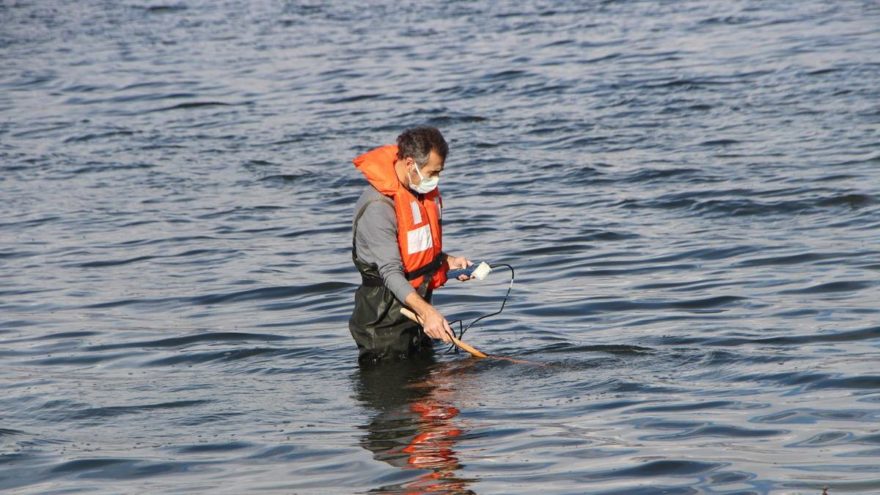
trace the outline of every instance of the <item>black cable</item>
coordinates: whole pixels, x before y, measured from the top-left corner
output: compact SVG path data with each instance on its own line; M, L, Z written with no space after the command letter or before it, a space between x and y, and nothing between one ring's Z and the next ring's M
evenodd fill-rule
M444 352L444 354L448 354L453 352L453 351L457 353L458 352L458 348L453 344L449 344L449 346ZM454 323L458 323L459 329L460 332L462 328L462 323L463 323L461 319L457 319L448 322L450 326L451 327L452 327ZM455 335L455 331L453 329L453 335Z
M507 264L497 264L492 267L493 269L496 267L505 267L509 269L511 273L511 277L507 291L502 301L500 309L496 312L482 316L474 320L468 325L464 329L461 333L460 339L463 337L464 333L478 322L482 320L502 313L508 299L514 283L515 275L513 267Z
M485 319L502 313L511 292L515 278L515 272L513 267L508 264L496 264L491 266L493 270L499 267L505 267L510 270L510 280L508 288L501 305L500 309L496 312L484 315L477 318L470 323L466 327L462 328L463 321L460 319L449 323L458 322L460 331L457 337L460 341L462 339L466 331L480 321ZM457 354L459 352L458 348L451 344L449 349L445 352L448 353L454 350Z

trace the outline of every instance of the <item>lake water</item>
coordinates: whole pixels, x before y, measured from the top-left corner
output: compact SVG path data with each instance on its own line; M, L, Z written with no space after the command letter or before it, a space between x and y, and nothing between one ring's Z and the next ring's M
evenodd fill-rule
M0 5L0 491L27 494L159 493L800 494L880 493L880 4L874 1L607 1L443 2L430 7L407 2L271 1L5 1ZM483 350L529 363L437 353L437 359L360 370L346 324L359 278L350 260L352 208L365 183L349 160L417 123L439 126L452 146L442 181L446 251L516 267L516 282L504 312L468 330L466 341ZM508 273L499 269L482 282L450 283L434 300L447 317L469 320L497 309L508 285Z

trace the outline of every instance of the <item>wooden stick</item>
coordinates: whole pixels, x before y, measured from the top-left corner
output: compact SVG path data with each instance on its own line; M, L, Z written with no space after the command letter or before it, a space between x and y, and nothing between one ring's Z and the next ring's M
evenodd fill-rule
M487 358L489 356L466 343L453 336L450 336L454 345L477 358ZM402 314L416 323L423 324L421 318L413 312L407 308L401 308L401 314Z
M488 355L452 336L453 343L459 348L469 353L476 358L485 358L508 361L513 363L544 367L547 364L523 360L502 356L492 355ZM406 307L400 309L402 314L416 323L423 324L420 317Z

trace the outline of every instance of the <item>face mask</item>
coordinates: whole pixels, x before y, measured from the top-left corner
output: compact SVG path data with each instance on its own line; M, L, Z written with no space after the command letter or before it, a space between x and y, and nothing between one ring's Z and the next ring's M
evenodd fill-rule
M427 194L436 189L439 183L439 177L437 176L426 178L422 175L419 169L418 165L415 165L415 169L420 179L420 183L417 185L410 185L411 189L420 194Z

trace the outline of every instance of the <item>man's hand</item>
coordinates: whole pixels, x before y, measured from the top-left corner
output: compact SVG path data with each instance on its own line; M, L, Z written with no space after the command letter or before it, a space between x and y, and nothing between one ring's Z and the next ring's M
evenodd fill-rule
M447 320L434 307L413 291L409 294L404 302L406 306L412 309L418 317L426 335L434 339L441 340L448 343L452 341L453 332Z
M446 260L449 266L450 270L467 268L473 264L472 262L468 260L464 257L458 257L447 254ZM457 280L464 281L474 278L472 276L460 275Z
M435 309L429 305L427 310L422 314L419 315L422 320L422 324L425 334L432 338L448 343L452 342L452 336L454 335L450 326L446 319Z

